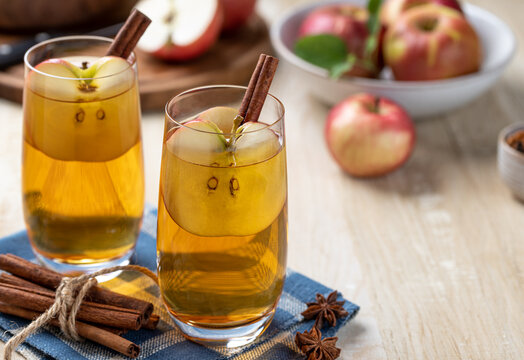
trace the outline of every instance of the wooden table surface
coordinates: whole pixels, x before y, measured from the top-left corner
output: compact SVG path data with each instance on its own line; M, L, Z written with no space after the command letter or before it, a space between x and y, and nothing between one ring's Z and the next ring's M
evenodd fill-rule
M272 90L285 103L288 148L289 198L289 266L338 290L361 307L359 315L339 333L342 359L524 359L524 238L523 233L524 205L514 200L499 178L496 167L496 144L498 131L510 123L524 120L524 53L520 49L516 58L495 87L466 108L417 123L418 140L413 156L402 169L388 176L373 180L357 180L343 174L328 154L323 137L323 126L328 109L303 92L298 78L291 77L285 67L280 68ZM21 126L22 111L20 106L0 100L0 235L6 235L23 228L20 188ZM162 113L146 113L143 117L146 170L146 199L154 205L157 201L163 120ZM524 43L524 1L508 0L471 0L505 20L515 32L520 43ZM297 0L259 0L259 11L270 21L295 4L310 2Z

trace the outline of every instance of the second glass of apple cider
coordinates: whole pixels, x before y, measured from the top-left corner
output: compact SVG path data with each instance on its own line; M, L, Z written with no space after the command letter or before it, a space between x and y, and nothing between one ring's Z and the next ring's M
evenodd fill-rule
M278 99L268 94L258 122L247 122L237 128L233 123L246 88L230 86L213 86L190 90L175 97L167 104L162 159L157 234L158 272L162 297L175 322L186 336L195 341L232 347L247 344L261 334L270 323L283 287L286 265L287 239L287 183L284 132L284 107Z
M134 249L139 232L144 204L144 180L140 120L140 110L134 53L127 59L103 56L111 44L111 39L79 36L56 39L39 44L28 51L25 58L26 74L24 93L23 164L22 179L24 214L32 247L39 259L47 265L60 271L93 271L99 268L127 263Z

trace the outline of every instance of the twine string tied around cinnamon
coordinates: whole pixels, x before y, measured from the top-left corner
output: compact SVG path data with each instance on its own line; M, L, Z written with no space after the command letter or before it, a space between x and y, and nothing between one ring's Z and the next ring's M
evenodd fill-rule
M55 302L50 308L35 319L26 327L7 342L4 349L4 360L11 360L12 352L31 335L54 318L58 317L60 329L65 336L77 341L81 340L76 329L76 316L83 300L87 293L93 286L97 285L96 277L118 271L130 270L140 272L149 277L158 285L158 278L153 272L144 267L136 265L125 265L112 267L100 270L96 272L75 277L64 277L56 291Z

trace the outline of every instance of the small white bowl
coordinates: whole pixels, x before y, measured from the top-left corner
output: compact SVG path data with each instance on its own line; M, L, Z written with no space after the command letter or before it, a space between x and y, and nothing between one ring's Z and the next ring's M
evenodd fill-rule
M516 123L508 126L501 131L498 140L498 167L500 175L502 179L512 192L514 196L524 202L524 154L510 146L506 141L509 136L519 130L524 130L524 123Z
M331 0L298 7L286 14L271 26L271 41L280 58L289 63L310 93L323 102L332 105L355 93L368 92L387 97L401 104L413 117L418 118L444 113L467 104L488 90L501 75L511 60L516 50L516 40L514 34L506 24L494 15L474 5L464 4L463 10L477 32L482 42L484 55L482 68L479 72L450 79L431 81L398 81L392 80L387 68L381 75L382 79L352 78L330 79L326 70L305 61L294 54L293 49L298 36L299 27L306 15L316 8L330 4L349 3L364 6L368 0Z

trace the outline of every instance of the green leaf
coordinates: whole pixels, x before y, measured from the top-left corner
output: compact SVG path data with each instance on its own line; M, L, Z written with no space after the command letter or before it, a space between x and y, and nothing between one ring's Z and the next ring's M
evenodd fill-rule
M343 40L336 36L327 34L316 35L306 36L298 40L295 45L295 52L297 56L313 64L328 70L331 70L333 67L346 62L347 54L348 54L347 47Z
M351 53L347 55L347 59L343 62L334 65L330 70L330 77L333 79L337 79L339 78L354 67L357 61L357 57L353 54Z

